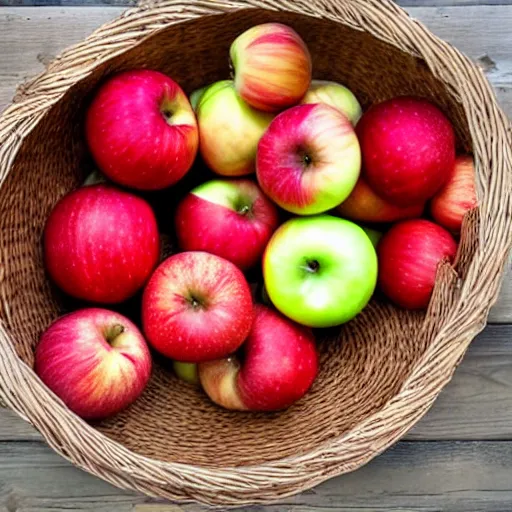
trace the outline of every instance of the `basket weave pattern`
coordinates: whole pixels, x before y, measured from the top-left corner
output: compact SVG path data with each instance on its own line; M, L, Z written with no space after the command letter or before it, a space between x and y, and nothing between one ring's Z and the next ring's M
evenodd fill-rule
M501 275L512 241L512 130L482 72L457 50L437 38L389 0L208 0L145 2L95 32L83 42L65 51L40 75L19 88L15 102L0 118L0 400L38 428L50 446L76 465L120 487L177 500L193 500L222 505L268 502L310 488L330 477L358 468L402 436L428 409L447 382L474 336L483 329L489 309L497 298ZM348 84L365 106L398 94L419 94L441 105L454 124L462 150L474 153L480 206L466 218L457 262L440 266L435 292L428 313L407 313L375 299L355 321L319 339L322 369L310 395L289 410L278 414L244 414L222 411L211 404L200 393L177 381L161 362L157 366L147 391L132 408L105 422L91 426L75 416L39 381L32 369L34 347L42 330L66 308L47 280L42 264L41 235L47 215L59 198L79 184L90 163L83 140L83 111L98 83L111 72L144 66L168 73L188 91L228 75L227 49L234 36L253 24L276 20L292 25L303 36L312 52L315 78L331 78Z

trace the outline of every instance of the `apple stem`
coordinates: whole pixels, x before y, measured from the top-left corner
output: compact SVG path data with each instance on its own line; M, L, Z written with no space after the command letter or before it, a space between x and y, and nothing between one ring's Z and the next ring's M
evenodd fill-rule
M125 330L124 326L120 324L114 324L112 327L107 330L106 337L107 342L111 345L119 335L121 335Z
M238 213L242 215L245 215L250 212L250 207L248 205L244 205L238 209Z

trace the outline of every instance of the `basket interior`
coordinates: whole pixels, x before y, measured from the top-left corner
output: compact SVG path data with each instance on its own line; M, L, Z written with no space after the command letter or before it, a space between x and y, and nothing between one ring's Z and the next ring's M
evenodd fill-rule
M42 262L41 238L45 220L54 204L67 192L78 185L93 166L84 147L83 128L84 110L97 86L112 72L141 67L156 69L168 74L178 81L188 93L200 86L229 76L228 48L237 34L255 24L268 21L278 21L292 25L306 41L312 53L315 78L338 80L351 88L365 106L399 94L413 94L425 97L438 104L454 122L460 143L469 151L469 132L462 108L443 84L435 79L423 61L379 41L370 35L333 22L294 14L251 9L189 21L168 27L127 52L97 67L92 75L74 85L25 140L5 184L0 190L0 217L3 257L1 316L13 335L19 356L29 364L33 364L33 351L40 334L56 317L77 304L57 293L47 279ZM353 427L383 406L397 391L431 340L438 319L429 318L433 329L421 331L426 315L401 311L376 298L358 318L339 329L318 333L322 360L319 377L307 397L287 411L271 414L231 413L214 406L201 392L177 380L163 361L157 359L153 377L145 393L130 409L94 427L134 451L160 460L219 466L249 465L307 452ZM162 232L172 233L172 211L166 209L190 183L153 196L162 207L160 221ZM199 164L192 172L190 180L201 175L202 170ZM137 307L135 298L131 304L120 309Z

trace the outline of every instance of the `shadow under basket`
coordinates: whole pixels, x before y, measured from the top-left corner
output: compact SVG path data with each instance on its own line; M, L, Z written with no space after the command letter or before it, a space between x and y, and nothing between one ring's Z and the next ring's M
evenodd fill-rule
M15 101L0 118L0 396L4 403L33 424L53 448L76 465L120 487L175 500L194 500L223 506L270 502L312 487L330 477L356 469L396 441L426 412L450 377L474 336L483 329L489 309L496 299L511 239L512 146L510 127L481 71L459 52L436 37L391 2L380 0L306 0L293 2L282 0L158 1L132 9L61 55L39 76L20 87ZM130 409L102 423L90 425L76 417L42 384L32 370L34 350L40 334L66 307L49 283L43 267L41 239L45 220L60 197L81 183L90 164L83 138L83 115L93 92L111 73L134 68L152 68L171 75L189 93L195 88L229 76L228 50L233 39L249 26L268 21L283 22L297 29L312 52L315 78L337 80L351 88L365 106L401 94L421 95L439 105L455 125L461 151L472 152L476 164L479 206L466 217L457 262L440 266L434 295L427 313L408 313L376 299L353 322L321 334L321 371L309 395L290 409L274 414L232 413L216 407L198 390L176 379L170 370L157 361L152 379L143 396Z

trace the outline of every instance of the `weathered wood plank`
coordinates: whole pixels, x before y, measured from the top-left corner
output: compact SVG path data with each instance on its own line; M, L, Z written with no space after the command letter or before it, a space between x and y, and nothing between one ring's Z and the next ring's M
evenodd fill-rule
M59 7L37 8L22 8L11 7L0 10L0 44L3 48L0 58L0 111L7 105L14 93L15 88L25 77L34 75L42 70L45 64L66 47L82 39L94 29L122 12L123 8L113 7L63 8ZM407 7L411 15L425 23L435 33L454 44L482 65L496 89L498 99L507 113L512 117L512 58L509 50L512 45L512 6L485 6L467 7ZM512 322L512 277L505 281L500 299L492 311L489 320L493 322ZM408 4L417 5L413 1Z
M235 509L239 512L284 512L383 511L400 510L428 512L447 510L454 512L471 511L502 512L512 510L512 442L466 442L462 443L444 442L415 443L401 442L358 471L329 481L312 490L272 506ZM0 443L0 510L11 512L62 512L66 510L88 510L102 512L207 512L207 508L196 505L180 505L159 503L139 495L121 491L71 466L41 443Z
M406 440L512 440L512 325L494 325L488 327L472 344L466 356L457 370L452 381L447 386L426 416L407 435ZM22 441L41 440L40 436L34 428L9 411L0 409L0 441Z
M110 6L114 5L127 7L136 5L137 0L0 0L0 6L93 6ZM412 6L416 7L435 6L461 6L484 5L508 5L512 4L512 0L417 0L396 0L396 3L405 7Z

